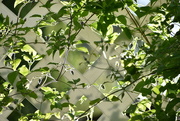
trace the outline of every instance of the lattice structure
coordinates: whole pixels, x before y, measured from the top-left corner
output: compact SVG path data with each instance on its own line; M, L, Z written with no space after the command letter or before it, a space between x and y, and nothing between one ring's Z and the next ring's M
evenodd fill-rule
M130 92L131 97L129 97L127 93L121 102L103 102L97 105L98 109L102 112L102 114L99 118L98 121L127 121L128 117L123 115L122 112L133 102L131 98L136 98L138 94L131 94ZM68 80L70 80L80 78L82 82L84 82L91 85L102 78L104 79L107 72L109 74L108 70L104 70L91 67L93 68L88 69L83 73L82 73L75 68L74 71L75 74L73 75L69 73L65 73L64 77ZM84 95L85 96L90 100L97 99L95 98L103 97L101 90L99 90L94 86L92 86L88 89L76 89L75 91L71 91L69 94L71 98L69 102L76 104L78 98ZM39 0L42 2L38 2L25 16L26 19L27 17L27 23L26 21L25 26L31 26L36 25L36 21L38 21L38 18L30 18L34 13L44 15L48 12L45 8L40 7L44 2L45 4L46 0ZM25 99L25 98L19 95L13 97L16 98L23 100L21 101L25 103L29 103L36 109L40 109L41 107L41 111L45 112L49 112L50 110L49 105L51 105L47 102L43 102L42 106L40 106L41 104L37 102L37 100L41 101L41 98L36 100L29 98ZM78 38L84 38L91 43L95 40L100 40L100 37L89 28L86 27L86 28L79 33ZM46 66L48 62L52 62L59 63L64 60L63 59L63 58L60 59L58 55L55 55L53 60L51 56L47 56L35 65L34 69ZM5 5L4 5L2 0L1 0L0 5L0 13L1 13L5 16L9 16L12 21L16 22L17 16ZM45 54L47 49L46 46L42 45L35 44L33 45L29 45L39 54ZM12 116L13 110L8 110L4 109L3 114L0 115L0 121L6 121L11 120L8 116ZM95 62L99 67L103 67L106 68L107 64L105 60L103 55L99 55L96 59ZM36 36L36 34L32 32L29 32L25 37L29 43L35 40ZM0 48L0 65L4 65L4 63L3 62L6 56L6 51L2 48ZM58 9L62 7L62 4L57 0L55 5L50 9L56 13ZM7 75L10 71L6 69L1 69L0 72L1 76L5 79L7 79ZM35 77L42 74L38 73L35 73L35 72L28 76L28 79L31 80ZM33 81L30 88L34 89L36 85L38 81ZM44 42L43 38L38 38L39 43L40 42ZM42 95L41 92L37 92L40 98ZM93 46L91 48L95 49L96 48L94 44L90 44ZM113 54L113 47L110 52L110 53L107 54ZM121 14L127 14L123 11L121 11ZM53 66L49 65L50 68L53 68ZM16 94L15 90L12 94ZM14 108L17 106L12 104ZM72 63L68 62L67 63L71 65L71 64ZM117 95L121 93L120 91ZM59 111L57 110L52 110L55 111Z

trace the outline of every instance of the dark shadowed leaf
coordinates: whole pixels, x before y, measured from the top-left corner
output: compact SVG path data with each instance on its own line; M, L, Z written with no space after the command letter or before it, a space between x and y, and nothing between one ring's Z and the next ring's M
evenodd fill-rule
M17 77L18 73L19 72L16 71L12 72L8 74L8 78L9 82L13 85L13 84Z
M89 102L91 103L88 104L93 105L100 102L102 100L99 98L96 99Z

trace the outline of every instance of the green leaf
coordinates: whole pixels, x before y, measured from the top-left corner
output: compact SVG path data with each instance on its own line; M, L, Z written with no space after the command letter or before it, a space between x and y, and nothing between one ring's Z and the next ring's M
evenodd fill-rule
M118 16L117 18L122 24L126 25L127 24L126 17L123 15Z
M13 70L16 70L20 63L21 63L21 59L16 59L12 61Z
M119 101L120 99L116 96L112 95L114 96L111 96L109 97L110 101Z
M89 53L89 50L85 47L76 47L77 50L80 51L87 53Z
M19 70L19 71L22 75L27 76L30 72L26 66L24 65L20 67Z
M25 61L30 62L31 61L31 57L30 59L27 55L24 55L23 58Z
M68 13L66 9L68 8L65 6L63 6L58 12L59 17L61 17L66 14Z
M4 25L9 25L10 23L9 17L7 15L6 17L6 21L5 19Z
M4 104L2 105L5 106L7 105L14 100L14 99L8 96L5 96L1 102L4 102L0 104Z
M40 36L42 36L42 31L38 26L36 33Z
M151 95L152 91L150 89L142 88L141 90L142 96L144 96Z
M74 84L78 84L76 83L80 82L80 78L76 79L73 79Z
M126 27L127 28L123 28L124 31L127 37L130 39L132 38L132 35L130 29Z
M49 92L47 91L52 92L53 92L53 89L49 87L41 87L42 90L46 92Z
M53 113L54 115L57 119L61 117L61 113L59 112L55 112Z
M1 13L0 15L0 26L2 26L4 19L3 15Z
M75 43L78 44L91 43L89 41L83 40L79 40Z
M81 83L76 86L82 86L82 88L86 87L88 85L85 83Z
M129 66L131 67L126 67L124 68L128 71L126 72L132 75L136 74L138 70L134 65Z
M14 8L18 5L26 1L27 0L15 0L14 7Z
M166 110L167 114L170 110L173 110L176 104L180 103L180 98L176 98L172 100L167 104L165 112Z
M46 51L48 55L52 55L51 54L53 51L53 49L49 49Z
M75 114L77 116L78 116L84 113L86 111L78 110L80 111L76 111Z
M138 107L136 106L138 105L131 105L126 111L126 113L134 113Z
M160 90L158 89L162 86L159 85L155 87L153 87L152 91L158 95L160 94Z
M38 98L38 97L36 93L30 90L29 91L28 96L29 96L35 99Z
M17 77L18 73L17 71L14 71L8 74L8 78L9 82L13 85L13 84Z
M39 14L35 14L31 16L29 17L41 17L41 15Z
M144 81L140 81L136 86L134 89L134 91L141 92L141 90L144 86L145 82Z
M51 4L52 0L48 0L46 3L41 6L42 7L49 8L56 3L52 3Z
M88 104L93 105L100 102L102 100L99 98L96 99L89 102L91 103Z
M26 45L23 46L22 51L27 52L29 52L31 54L32 53L34 55L38 54L37 53L32 47L26 44Z
M50 71L48 67L42 67L42 68L34 70L34 72L35 72L39 71L45 73Z

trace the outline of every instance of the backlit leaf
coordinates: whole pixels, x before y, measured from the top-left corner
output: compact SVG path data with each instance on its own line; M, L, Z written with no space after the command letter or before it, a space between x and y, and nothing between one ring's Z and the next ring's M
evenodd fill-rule
M50 91L51 93L53 91L52 88L48 87L41 87L42 90L46 92Z
M30 72L26 66L24 64L23 66L19 68L19 71L22 75L27 76Z
M20 63L21 63L21 59L16 59L12 61L13 70L16 70Z
M84 53L89 53L88 49L85 47L77 47L76 49L79 51L86 52Z
M27 0L15 0L14 7L14 8L18 5L26 1Z
M152 91L158 95L159 94L160 94L159 88L161 87L159 85L155 87L153 87Z
M37 53L32 47L26 44L26 45L23 46L22 51L27 52L29 52L31 54L36 55Z

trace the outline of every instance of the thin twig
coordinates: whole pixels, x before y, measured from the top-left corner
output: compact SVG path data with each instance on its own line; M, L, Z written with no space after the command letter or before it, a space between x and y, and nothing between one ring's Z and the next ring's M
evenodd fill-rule
M138 30L144 38L149 45L151 45L148 39L145 34L141 29L141 27L138 22L134 16L128 9L129 8L125 8L125 9L132 20L135 25L138 29Z
M154 73L149 73L149 74L142 76L136 80L132 82L130 82L132 83L126 86L127 87L122 87L122 88L115 91L109 94L101 99L96 103L89 108L83 113L76 118L75 120L81 117L86 114L86 113L90 111L90 109L94 107L104 100L108 98L110 96L121 91L125 91L124 90L132 85L141 79Z

